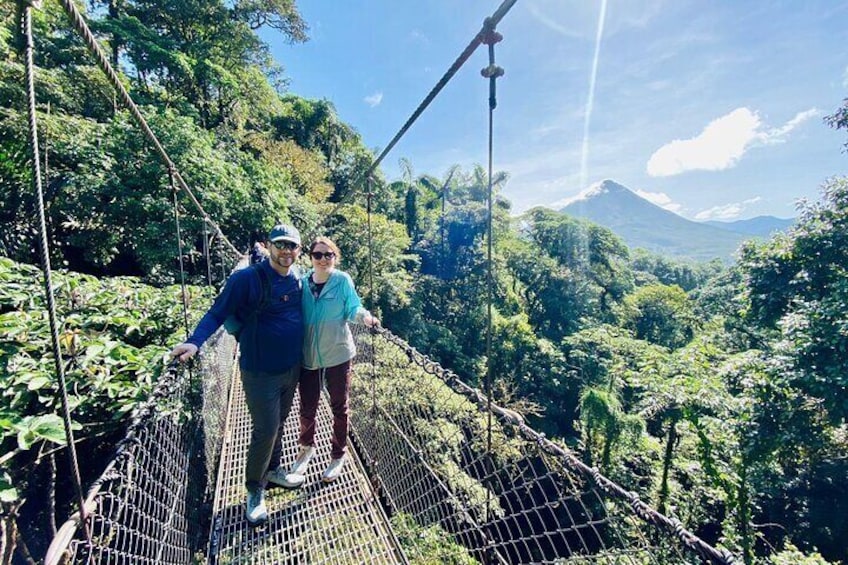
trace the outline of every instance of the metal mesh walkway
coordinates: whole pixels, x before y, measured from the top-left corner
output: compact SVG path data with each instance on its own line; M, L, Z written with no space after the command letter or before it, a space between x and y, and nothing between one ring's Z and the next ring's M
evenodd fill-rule
M244 516L245 493L244 471L251 426L240 380L237 373L234 377L215 495L213 521L208 559L210 564L322 564L405 563L380 504L375 497L353 448L349 447L347 464L340 478L329 485L320 481L320 474L330 461L329 447L332 416L324 397L319 407L316 436L316 454L308 471L304 485L298 490L279 488L268 489L266 497L269 516L267 524L254 528L249 527ZM283 463L293 461L297 450L299 403L296 396L293 407L286 422L283 443Z

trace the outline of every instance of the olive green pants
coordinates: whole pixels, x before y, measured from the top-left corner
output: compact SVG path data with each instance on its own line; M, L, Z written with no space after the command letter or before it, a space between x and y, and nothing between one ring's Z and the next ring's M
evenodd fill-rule
M277 374L241 370L241 378L246 401L252 422L252 430L247 459L245 483L249 490L264 486L264 477L267 471L277 467L280 463L282 451L282 438L285 421L290 411L300 372L299 364L284 372Z

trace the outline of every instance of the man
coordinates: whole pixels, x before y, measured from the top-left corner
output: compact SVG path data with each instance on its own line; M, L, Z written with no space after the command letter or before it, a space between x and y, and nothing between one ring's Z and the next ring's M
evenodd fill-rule
M249 256L249 260L250 264L254 264L262 262L268 255L268 251L263 242L260 241L256 241L251 249Z
M294 265L299 255L301 243L299 232L291 225L279 224L269 232L266 244L270 256L258 264L233 273L212 306L199 322L191 337L171 351L171 356L185 362L195 355L204 342L233 314L241 324L239 335L241 380L253 426L246 464L246 485L247 491L246 518L251 525L263 524L269 516L263 499L266 482L284 483L285 471L280 468L283 426L289 413L299 376L303 336L301 305L302 292L299 269Z

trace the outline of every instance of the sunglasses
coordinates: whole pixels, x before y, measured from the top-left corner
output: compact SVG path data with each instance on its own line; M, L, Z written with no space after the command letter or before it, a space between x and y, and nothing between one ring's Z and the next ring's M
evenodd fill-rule
M316 260L326 259L328 260L332 259L336 256L334 252L320 252L314 251L310 253L311 257Z
M288 241L275 241L271 243L278 249L294 250L299 247L296 243Z

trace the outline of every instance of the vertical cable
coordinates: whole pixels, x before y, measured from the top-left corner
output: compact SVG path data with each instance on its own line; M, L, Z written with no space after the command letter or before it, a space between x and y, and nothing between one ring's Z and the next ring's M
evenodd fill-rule
M368 177L367 182L367 214L368 248L370 310L373 316L375 309L374 274L373 251L372 216L373 177ZM376 360L374 348L375 343L374 336L374 331L370 331L372 351L371 376L371 384L372 412L376 414L376 388L375 383L376 377L374 364Z
M373 195L373 177L369 176L367 179L367 219L368 241L369 288L369 308L373 317L375 310L374 268L373 251L372 211ZM376 424L377 411L376 388L376 361L377 363L375 328L372 326L369 330L369 335L371 351L370 376L371 410L372 416ZM379 460L375 458L372 462L373 473L377 480L375 484L378 494L381 489L379 481Z
M184 253L179 216L177 188L174 179L173 171L170 167L168 171L169 177L169 183L173 198L173 206L177 243L179 262L183 317L186 337L186 341L190 336L187 302L188 302L183 255Z
M207 281L207 285L212 286L212 280L210 255L209 240L210 242L208 226L210 226L204 217L203 224L204 228L203 235L203 251L206 268Z
M227 278L227 269L228 267L225 262L226 261L225 256L223 244L223 235L219 230L215 232L217 247L220 258L221 274L222 285Z
M503 38L494 28L495 23L488 17L484 22L484 36L481 41L488 45L489 65L480 71L482 76L489 79L488 130L488 156L487 221L487 322L486 345L487 367L485 385L487 401L487 437L486 444L490 462L492 458L492 403L493 381L492 347L493 331L492 311L494 298L493 293L494 280L493 271L493 117L496 106L496 79L504 74L503 69L495 65L495 56L494 45ZM486 524L491 522L491 488L486 488Z
M43 180L43 184L49 188L49 137L46 133L43 135L44 141L44 148L43 153L44 157ZM46 108L46 112L48 120L51 115L51 105L48 101Z
M25 38L26 82L28 101L29 133L32 154L33 182L40 226L40 248L47 306L54 361L59 384L60 399L62 406L65 437L67 443L73 482L79 506L80 520L89 548L93 547L92 543L74 440L66 380L59 341L57 318L48 245L46 218L41 174L34 83L34 66L33 59L34 45L32 31L32 3L25 0L22 13Z

